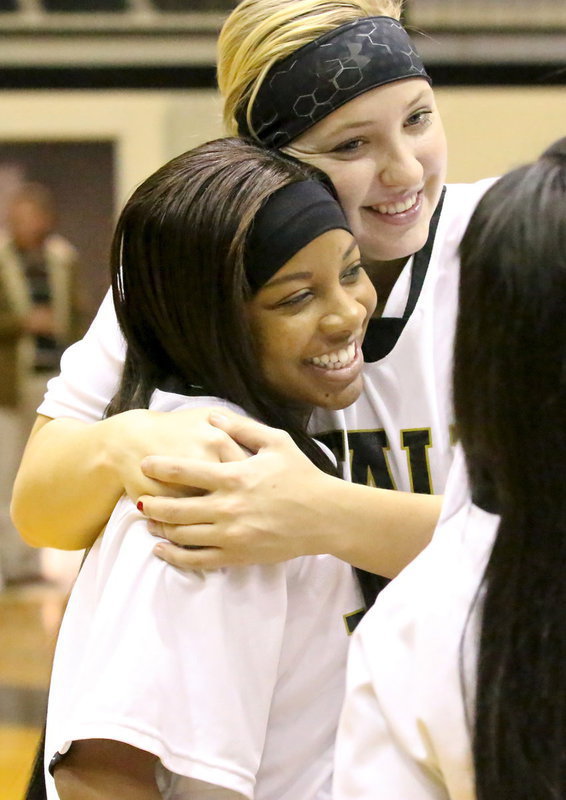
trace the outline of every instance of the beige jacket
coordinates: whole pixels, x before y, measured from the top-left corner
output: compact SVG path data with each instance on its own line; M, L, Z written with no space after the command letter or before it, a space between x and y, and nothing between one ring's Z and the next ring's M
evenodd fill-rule
M56 338L63 344L69 344L81 335L81 310L77 298L78 260L76 249L66 240L57 234L52 234L46 243L47 266L50 284L52 301L56 325ZM25 275L19 260L17 251L8 236L0 234L0 304L11 319L22 322L31 309L31 301ZM4 396L15 398L19 393L19 386L6 386L9 379L13 383L12 369L7 365L17 361L16 379L19 383L32 366L34 350L32 338L26 335L21 335L13 339L10 346L14 349L14 353L2 352L0 356L0 405Z

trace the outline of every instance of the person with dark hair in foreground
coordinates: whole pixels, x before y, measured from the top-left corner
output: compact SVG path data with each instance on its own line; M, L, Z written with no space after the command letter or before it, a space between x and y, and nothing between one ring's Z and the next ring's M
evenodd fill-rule
M63 620L53 667L46 736L47 791L52 800L181 798L202 799L326 800L330 795L334 740L343 691L348 636L363 611L363 599L352 567L330 555L310 556L270 566L236 567L221 571L184 573L153 557L154 540L138 507L124 495L82 566ZM376 302L375 291L361 265L358 247L328 179L316 169L240 139L223 139L197 147L161 168L134 192L118 220L111 256L114 303L127 346L122 382L107 412L111 416L133 407L177 415L184 408L212 405L235 410L285 430L304 455L325 472L336 474L332 457L305 430L313 407L341 408L356 399L362 388L362 339Z
M442 519L429 546L381 595L354 635L349 665L347 695L337 742L334 800L473 800L555 800L566 797L566 583L563 576L566 564L566 158L565 137L547 149L536 162L507 174L487 192L473 215L461 245L462 266L453 381L456 419L462 447L449 478Z

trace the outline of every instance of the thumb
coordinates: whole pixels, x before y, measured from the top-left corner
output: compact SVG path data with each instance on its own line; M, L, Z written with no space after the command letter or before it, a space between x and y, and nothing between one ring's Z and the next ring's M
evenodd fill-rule
M221 429L233 439L252 453L257 453L260 449L276 444L280 441L281 431L270 427L249 418L241 416L226 416L213 410L208 418L211 425Z

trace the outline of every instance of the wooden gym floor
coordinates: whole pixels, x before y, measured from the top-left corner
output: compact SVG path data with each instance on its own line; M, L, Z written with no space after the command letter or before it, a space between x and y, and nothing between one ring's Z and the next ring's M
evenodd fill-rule
M0 595L0 800L22 800L45 719L46 700L54 645L68 590L64 585L46 583L6 587Z

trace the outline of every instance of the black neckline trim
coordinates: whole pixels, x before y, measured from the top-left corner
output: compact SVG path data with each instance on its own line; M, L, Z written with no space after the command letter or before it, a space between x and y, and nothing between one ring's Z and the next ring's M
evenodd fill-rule
M439 201L431 219L427 241L422 249L414 255L411 271L411 279L409 293L405 309L402 317L383 317L370 320L362 348L364 359L367 363L377 362L389 354L395 346L418 301L428 269L441 213L446 192L446 187L443 187Z

